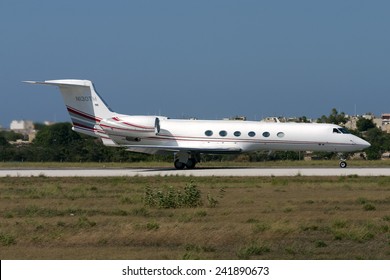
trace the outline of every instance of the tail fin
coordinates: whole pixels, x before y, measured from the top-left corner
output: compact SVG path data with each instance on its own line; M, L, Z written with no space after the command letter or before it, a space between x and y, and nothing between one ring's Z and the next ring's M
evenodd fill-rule
M102 119L113 117L116 113L111 110L95 90L92 82L88 80L49 80L44 82L26 81L27 83L49 85L58 86L62 95L73 124L73 129L76 131L93 136L97 136L103 138L108 137L100 127L99 124Z

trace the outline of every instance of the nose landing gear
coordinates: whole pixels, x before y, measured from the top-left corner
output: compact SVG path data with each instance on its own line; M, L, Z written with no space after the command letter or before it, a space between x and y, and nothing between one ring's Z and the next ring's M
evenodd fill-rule
M345 159L343 154L341 153L339 153L338 156L340 160L339 164L340 168L346 168L347 166L347 164L346 159Z
M345 160L341 160L339 164L340 168L346 168L347 166L347 162Z

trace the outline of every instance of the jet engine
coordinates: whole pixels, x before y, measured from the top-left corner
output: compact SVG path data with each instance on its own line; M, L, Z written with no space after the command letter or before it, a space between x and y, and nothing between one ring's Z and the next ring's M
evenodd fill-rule
M160 131L160 117L154 116L114 116L114 117L106 119L101 120L99 124L100 126L108 136L117 143L120 144L129 144L129 142L140 142L142 138L156 136Z

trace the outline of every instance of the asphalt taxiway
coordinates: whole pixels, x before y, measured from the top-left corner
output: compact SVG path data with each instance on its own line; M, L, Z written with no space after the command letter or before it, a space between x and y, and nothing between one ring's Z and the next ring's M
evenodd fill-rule
M0 177L88 177L105 177L126 176L130 177L139 176L192 176L196 177L213 176L239 176L244 177L267 176L349 176L353 175L362 176L390 176L390 168L302 168L198 168L190 170L162 169L164 168L154 169L110 169L105 169L0 169Z

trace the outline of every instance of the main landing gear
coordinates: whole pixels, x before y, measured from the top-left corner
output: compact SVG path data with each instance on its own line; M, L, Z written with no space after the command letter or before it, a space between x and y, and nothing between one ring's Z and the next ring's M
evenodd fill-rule
M176 169L185 169L183 168L191 169L195 168L196 165L199 161L200 163L200 154L185 152L179 152L175 154L174 161L174 165Z

